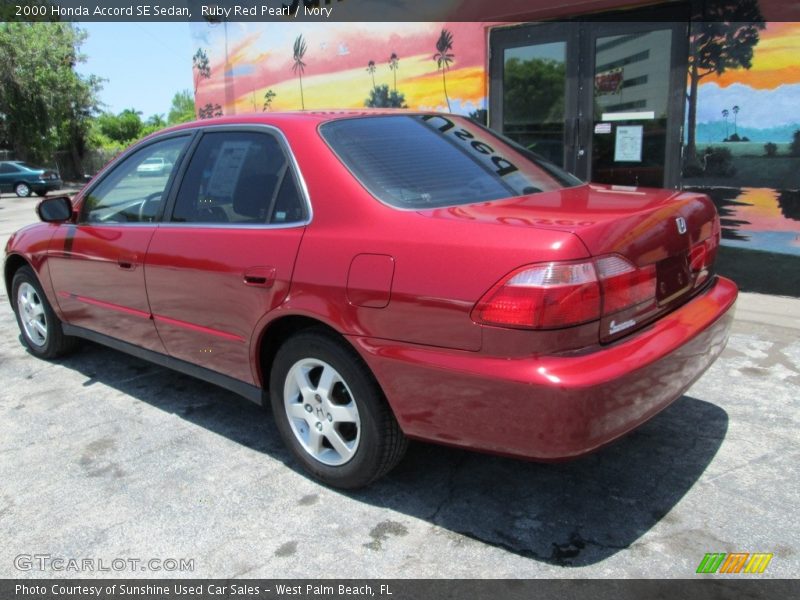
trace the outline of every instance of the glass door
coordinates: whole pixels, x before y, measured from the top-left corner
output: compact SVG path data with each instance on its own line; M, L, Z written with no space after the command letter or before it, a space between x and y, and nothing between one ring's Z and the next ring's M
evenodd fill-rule
M626 22L570 22L529 25L493 31L491 37L490 126L583 179L603 183L635 186L672 187L678 184L681 130L685 81L686 24Z
M574 127L577 116L577 30L569 24L545 24L500 30L492 33L490 112L490 126L530 150L552 162L571 171L575 169L575 145L577 133Z
M670 186L677 184L683 104L682 99L685 83L685 68L681 69L680 50L686 44L679 36L682 28L677 24L661 23L598 23L588 25L582 40L585 55L591 63L584 66L582 82L582 113L586 125L581 133L586 142L588 179L595 182L623 185L659 187Z

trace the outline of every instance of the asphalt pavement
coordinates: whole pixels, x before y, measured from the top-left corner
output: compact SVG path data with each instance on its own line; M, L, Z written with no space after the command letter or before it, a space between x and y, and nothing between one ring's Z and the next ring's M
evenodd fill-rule
M761 552L775 555L761 577L796 577L800 536L799 511L800 300L755 294L741 294L732 336L720 360L679 400L636 432L598 453L569 463L539 464L414 443L398 469L366 490L346 494L319 485L301 473L283 447L268 412L224 390L88 342L71 357L53 362L38 361L24 350L4 288L0 292L0 541L0 577L341 577L525 578L542 577L692 578L706 552ZM0 248L14 229L34 220L35 198L0 197ZM63 570L72 559L90 559L84 571Z

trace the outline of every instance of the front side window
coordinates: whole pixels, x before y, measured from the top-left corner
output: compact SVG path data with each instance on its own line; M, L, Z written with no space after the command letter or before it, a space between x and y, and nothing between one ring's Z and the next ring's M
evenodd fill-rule
M21 170L17 167L9 163L2 163L0 166L0 174L18 173Z
M395 115L337 120L325 123L320 129L322 136L356 178L378 199L396 208L415 209L434 208L501 199L580 185L581 181L552 164L534 157L529 151L468 120L447 115Z
M91 223L108 223L153 222L165 195L165 191L171 174L190 137L187 135L168 139L150 144L127 157L118 165L95 187L91 190L86 198L82 211L81 221Z
M277 139L272 134L249 131L221 131L204 134L191 159L179 191L172 220L189 223L272 224L294 223L304 220L306 212L288 160Z

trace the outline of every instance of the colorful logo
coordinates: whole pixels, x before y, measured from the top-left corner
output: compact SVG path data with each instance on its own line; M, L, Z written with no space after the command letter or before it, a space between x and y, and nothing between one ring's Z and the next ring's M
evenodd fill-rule
M766 569L773 557L773 553L707 553L701 561L695 573L709 574L716 573L731 573L735 574L742 573L763 573Z

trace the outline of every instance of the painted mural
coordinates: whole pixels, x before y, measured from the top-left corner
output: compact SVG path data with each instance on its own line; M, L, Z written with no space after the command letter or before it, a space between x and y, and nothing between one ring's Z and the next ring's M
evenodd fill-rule
M282 110L377 107L403 107L449 111L483 119L487 104L488 29L497 23L482 22L346 23L202 23L191 23L195 48L194 65L196 102L200 116ZM687 80L687 121L685 125L683 187L703 190L713 197L723 217L724 244L800 257L800 96L800 22L763 22L754 18L747 23L693 23L690 49L699 57L704 51L697 42L720 45L720 40L737 40L722 53L729 57L723 65L697 61ZM752 11L752 2L744 0L736 6Z
M192 23L193 40L207 59L207 75L196 76L196 99L198 107L229 114L268 110L283 110L406 106L417 109L448 110L462 115L485 109L487 93L485 71L486 44L485 23L308 23L268 25L261 23Z
M719 29L708 33L707 41L715 34L730 36L738 42L727 49L729 58L726 64L699 64L696 86L692 86L692 66L687 84L688 93L684 177L683 186L705 190L714 198L723 220L723 244L733 247L747 248L800 256L800 169L800 22L752 22L748 23L711 24ZM698 36L698 31L708 24L693 24L693 34ZM696 94L696 106L693 113L691 102L692 91ZM696 54L710 49L694 47ZM723 30L724 26L750 29Z

